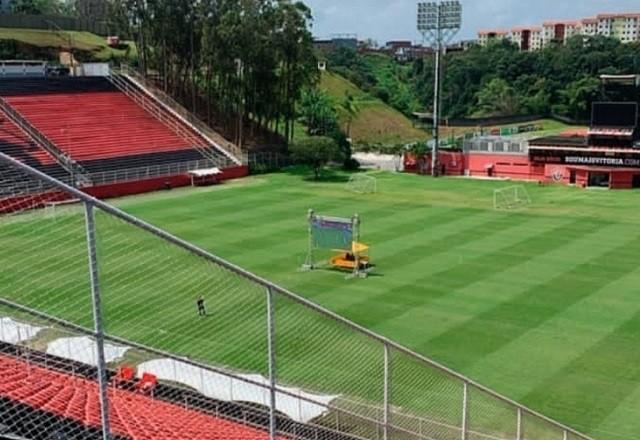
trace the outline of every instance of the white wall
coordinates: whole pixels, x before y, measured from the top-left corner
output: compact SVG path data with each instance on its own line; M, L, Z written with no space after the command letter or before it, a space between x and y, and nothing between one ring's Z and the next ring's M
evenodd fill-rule
M82 63L76 70L76 76L87 76L92 77L99 76L101 77L108 76L110 72L110 68L108 63Z

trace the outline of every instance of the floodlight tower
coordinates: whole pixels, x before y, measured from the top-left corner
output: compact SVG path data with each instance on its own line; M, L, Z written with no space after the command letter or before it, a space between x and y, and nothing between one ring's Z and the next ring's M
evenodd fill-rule
M434 143L432 151L432 175L437 178L439 171L439 161L438 154L440 138L441 92L442 75L441 58L445 45L449 43L460 30L462 23L462 6L459 0L451 1L442 1L420 2L418 6L417 24L418 30L423 35L423 41L427 42L434 48L436 57L435 68L434 95L433 122L433 131Z

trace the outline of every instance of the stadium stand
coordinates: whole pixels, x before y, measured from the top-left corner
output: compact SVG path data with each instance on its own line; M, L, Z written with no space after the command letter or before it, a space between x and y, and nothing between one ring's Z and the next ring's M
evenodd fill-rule
M179 439L221 439L258 440L268 438L265 432L218 417L187 409L177 405L134 392L110 387L109 394L111 405L111 421L113 433L120 437L136 440ZM0 377L0 397L89 427L99 428L101 424L97 383L86 379L72 376L26 363L7 356L0 356L0 369L3 373Z
M7 79L0 82L0 96L5 112L0 112L0 150L60 180L88 187L181 175L181 179L172 182L172 186L188 184L188 179L184 178L188 170L215 167L231 170L232 178L247 174L246 167L240 167L230 159L225 151L218 150L194 129L158 105L149 105L148 100L136 100L134 95L126 94L105 78L101 77L81 78L33 78ZM123 195L167 187L161 179L154 184L135 188L130 185L119 191L108 190L107 195ZM99 196L106 192L98 190L93 193Z
M68 173L56 162L56 160L43 149L33 143L14 123L9 120L4 112L0 112L0 151L21 160L25 163L46 173L54 177L64 179Z
M78 161L119 158L135 154L165 152L187 150L193 147L154 118L121 93L114 89L104 78L92 78L81 81L82 86L80 90L76 90L75 81L65 80L54 81L50 80L9 81L1 87L0 91L10 105L25 117L60 148ZM25 82L29 85L32 94L24 94ZM65 84L71 86L66 91L62 88Z
M38 430L58 433L60 439L102 439L96 367L24 347L0 341L0 421L5 417L21 420L24 430L18 432L12 425L12 435L26 435ZM122 429L113 431L113 440L163 438L188 439L266 439L269 421L268 409L236 402L221 401L209 398L192 389L176 387L166 383L155 383L152 395L140 392L142 380L135 379L135 366L123 365L110 372L110 411L116 418L110 422ZM291 439L354 440L351 436L317 426L296 422L283 415L278 415L278 429ZM195 418L197 431L186 433L180 428ZM173 423L167 427L161 420L173 417ZM209 436L198 437L201 431L211 432ZM158 430L167 433L164 437L156 435ZM175 432L182 432L181 436L174 437ZM180 409L175 419L173 411ZM0 423L0 440L3 431ZM138 428L129 427L133 422ZM152 432L152 437L144 436Z

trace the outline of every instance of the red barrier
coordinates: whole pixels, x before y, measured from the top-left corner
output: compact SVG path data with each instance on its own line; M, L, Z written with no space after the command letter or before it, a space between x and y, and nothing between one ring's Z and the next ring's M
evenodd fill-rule
M164 177L132 182L125 182L86 188L82 191L100 199L113 198L146 193L161 190L187 186L191 184L191 177L186 174ZM47 203L68 200L74 198L68 194L57 191L56 192L33 194L0 199L0 215L29 209L42 208ZM249 175L249 168L245 166L237 166L222 170L222 174L218 175L218 180L222 181L245 177Z

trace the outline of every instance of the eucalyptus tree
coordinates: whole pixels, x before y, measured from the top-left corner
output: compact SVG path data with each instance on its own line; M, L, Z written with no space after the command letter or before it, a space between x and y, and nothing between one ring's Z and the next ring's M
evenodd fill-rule
M303 89L317 81L317 67L310 30L312 19L310 10L301 1L279 0L113 0L122 4L127 11L132 35L136 37L140 54L140 70L145 73L154 73L163 78L163 89L185 103L191 102L192 110L201 110L210 120L223 119L239 137L245 125L253 126L258 125L281 133L288 139L292 138L297 103ZM205 108L196 109L196 101L205 101Z

